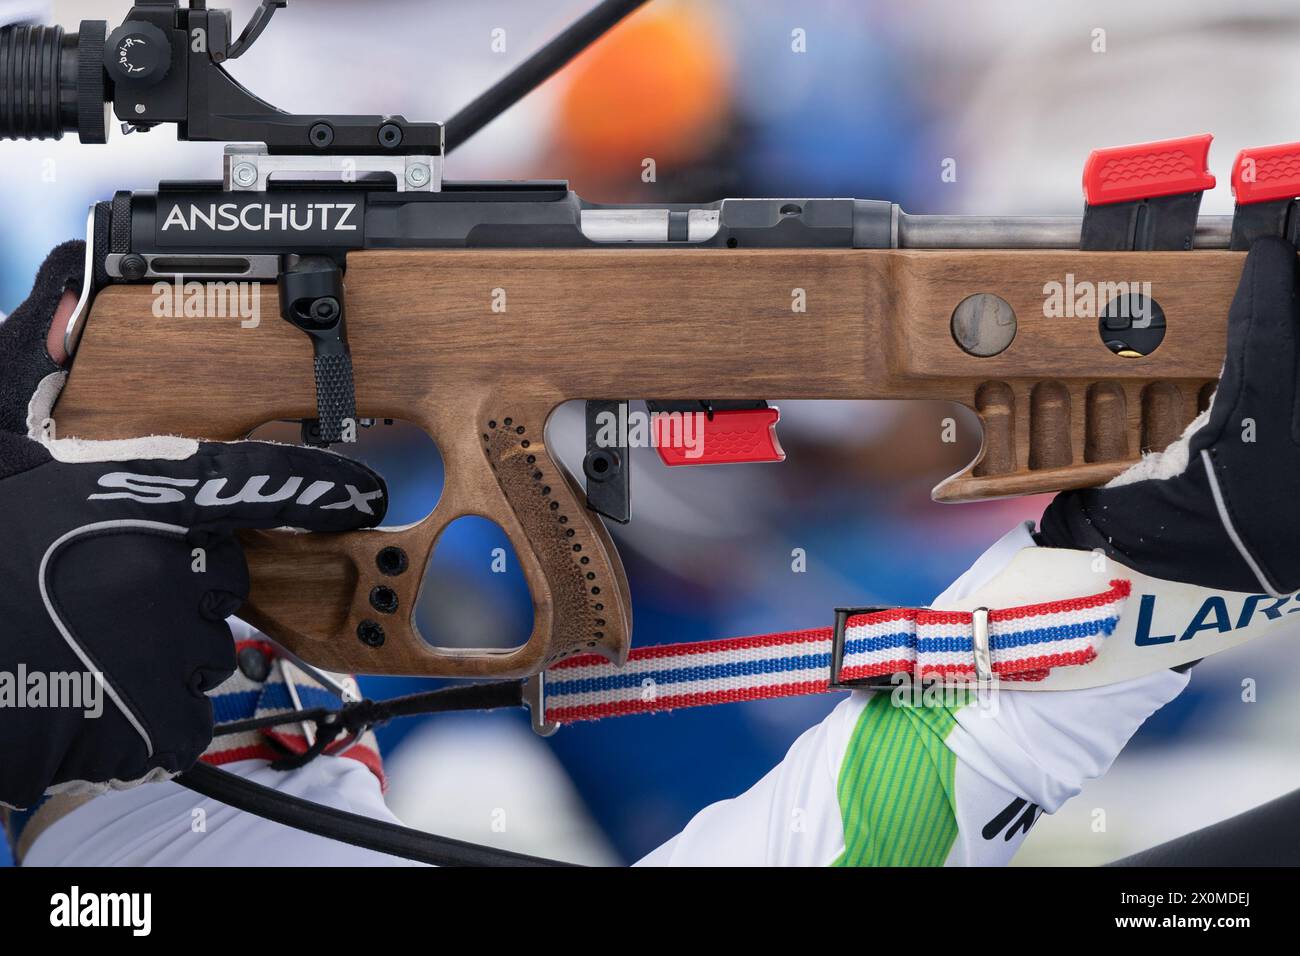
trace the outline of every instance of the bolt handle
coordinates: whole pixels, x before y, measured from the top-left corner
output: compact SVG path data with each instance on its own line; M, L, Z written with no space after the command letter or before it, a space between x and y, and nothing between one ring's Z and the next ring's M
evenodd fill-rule
M281 314L284 319L307 334L312 344L317 413L316 428L303 429L311 444L327 446L344 440L350 422L355 430L356 404L352 358L347 338L345 310L345 293L342 271L337 262L326 256L288 256L284 264L279 279Z

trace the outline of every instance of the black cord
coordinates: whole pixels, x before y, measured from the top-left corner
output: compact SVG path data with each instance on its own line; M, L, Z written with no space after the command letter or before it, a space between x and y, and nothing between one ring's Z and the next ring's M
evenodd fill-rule
M263 818L336 841L437 866L574 866L567 863L464 842L321 805L262 785L213 766L201 763L174 778L176 782L201 795Z
M576 21L482 94L444 123L445 151L450 152L539 86L630 13L648 0L604 0L600 4Z
M321 707L216 724L213 737L225 736L296 723L311 722L320 727L336 724L343 730L355 733L400 717L469 710L487 710L523 706L523 682L516 680L477 684L451 686L379 701L366 699L345 704L338 711Z
M200 763L175 778L176 782L202 795L263 818L327 838L376 851L441 866L565 866L569 864L468 843L320 805L253 782L217 767ZM380 701L364 700L349 703L337 710L317 708L217 724L213 736L222 736L310 721L317 727L314 743L302 754L289 754L271 766L283 771L300 767L321 754L344 732L355 735L394 718L451 711L484 710L523 706L523 682L519 680L452 686Z

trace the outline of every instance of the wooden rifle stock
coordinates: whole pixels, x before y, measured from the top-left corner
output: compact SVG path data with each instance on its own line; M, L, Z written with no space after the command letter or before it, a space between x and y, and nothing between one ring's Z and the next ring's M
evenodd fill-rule
M332 670L464 677L528 675L565 655L594 651L621 659L630 641L630 602L621 563L600 521L585 508L580 488L547 453L543 427L552 408L570 399L941 399L971 406L984 424L984 445L972 464L934 489L935 499L948 502L1055 491L1105 482L1149 451L1166 447L1208 402L1226 350L1226 318L1245 254L1225 251L1153 252L790 249L357 251L348 256L346 290L359 415L405 419L425 429L438 444L447 467L444 493L432 516L409 528L333 535L257 532L246 536L254 590L242 615L312 663ZM236 440L269 420L313 417L315 396L308 341L270 309L254 329L231 319L155 319L152 287L117 285L98 293L56 415L59 435L103 439L159 433ZM504 528L523 566L535 610L532 638L518 650L486 652L429 647L411 621L426 563L443 529L461 515L484 515ZM1045 316L1047 287L1071 283L1144 283L1168 320L1164 341L1146 357L1117 356L1100 339L1096 315ZM968 354L955 341L950 322L958 303L976 293L995 293L1015 310L1016 334L1006 350L986 358ZM377 647L357 639L361 622L378 617L368 597L377 584L397 591L399 611L383 618L387 638ZM396 545L414 557L408 571L391 577L376 567L378 551ZM493 289L505 289L507 310L492 311ZM795 289L805 290L806 312L790 309Z

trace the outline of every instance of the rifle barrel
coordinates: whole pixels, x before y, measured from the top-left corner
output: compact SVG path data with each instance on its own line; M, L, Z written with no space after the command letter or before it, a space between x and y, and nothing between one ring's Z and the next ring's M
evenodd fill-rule
M1002 217L931 215L914 215L900 213L898 219L898 248L966 249L1078 249L1082 221L1081 217ZM1196 229L1194 242L1197 249L1225 249L1229 247L1232 216L1200 216Z

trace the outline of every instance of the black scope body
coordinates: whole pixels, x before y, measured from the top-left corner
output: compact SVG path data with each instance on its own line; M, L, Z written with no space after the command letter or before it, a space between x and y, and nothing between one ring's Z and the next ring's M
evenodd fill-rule
M240 85L222 65L245 54L263 33L276 10L287 7L288 0L264 0L236 39L229 9L208 9L206 0L138 0L123 23L110 33L105 21L85 20L73 34L57 26L13 25L0 27L0 139L61 139L66 132L76 132L83 143L106 143L110 114L115 106L125 132L148 130L164 123L176 123L181 140L265 143L271 152L354 155L440 155L470 136L547 79L646 0L604 0L452 118L448 124L409 122L399 115L331 116L289 114L270 105Z
M104 58L108 25L102 21L83 21L78 32L69 34L59 26L13 25L0 28L0 139L61 139L65 132L76 132L83 143L105 143L112 83L106 74Z

